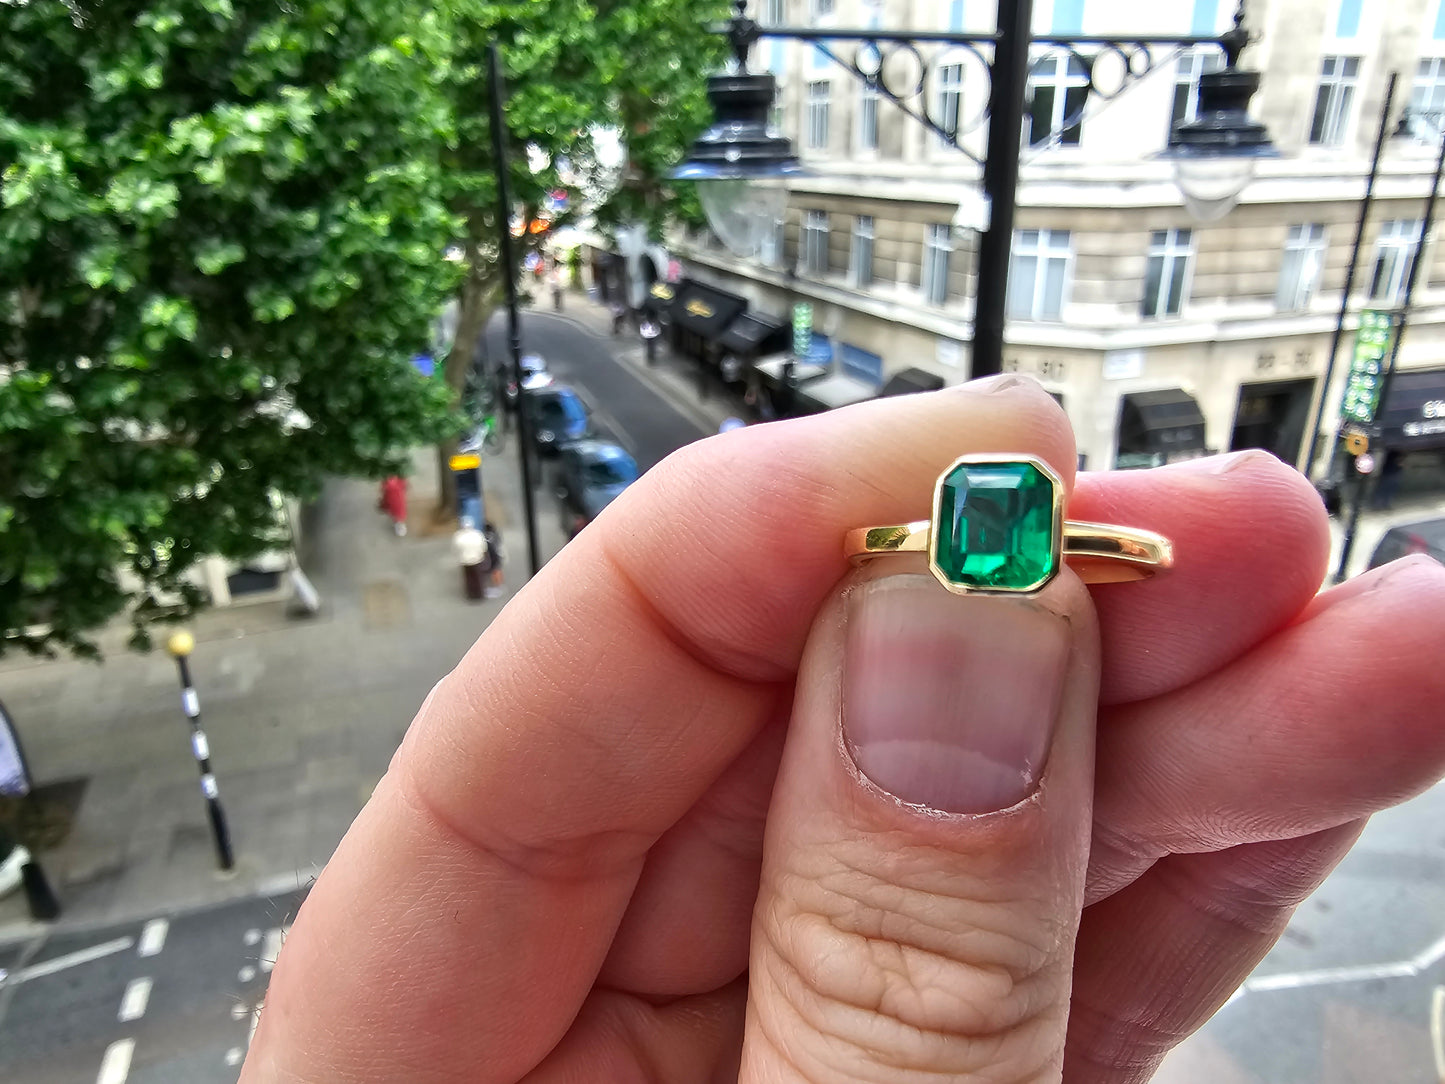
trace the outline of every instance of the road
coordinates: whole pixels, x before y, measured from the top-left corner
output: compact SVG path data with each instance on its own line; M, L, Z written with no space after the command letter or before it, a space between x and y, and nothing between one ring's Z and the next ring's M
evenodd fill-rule
M83 933L66 933L0 947L0 966L8 973L0 988L0 1080L17 1084L235 1084L275 957L302 894L255 898L181 915L168 915Z
M644 472L679 447L711 434L692 413L686 413L629 365L613 358L613 340L590 332L572 319L527 311L522 318L523 351L542 355L559 381L574 386L594 412L594 420L599 431L628 449ZM491 358L507 357L508 347L505 321L494 319L487 334L487 349Z

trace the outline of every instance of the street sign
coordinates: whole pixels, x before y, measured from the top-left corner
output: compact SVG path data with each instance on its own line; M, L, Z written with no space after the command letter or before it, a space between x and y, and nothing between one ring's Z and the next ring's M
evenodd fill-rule
M799 358L805 358L809 354L812 344L812 308L810 304L804 303L795 303L793 307L793 318L792 322L793 336L793 354Z
M1379 406L1386 360L1390 352L1394 334L1393 313L1377 310L1364 310L1361 315L1341 409L1344 419L1365 425L1372 424Z
M476 469L480 467L480 456L475 454L460 454L449 457L449 467L451 471L456 472Z
M1355 468L1357 472L1363 475L1367 475L1373 472L1375 468L1375 457L1368 453L1364 453L1355 457Z
M1348 427L1345 434L1345 449L1349 454L1358 456L1369 451L1369 438L1368 434L1354 427Z

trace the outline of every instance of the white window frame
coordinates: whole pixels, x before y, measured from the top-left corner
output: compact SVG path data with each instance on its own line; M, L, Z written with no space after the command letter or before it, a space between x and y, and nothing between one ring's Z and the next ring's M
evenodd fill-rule
M829 147L831 100L831 80L809 81L806 86L806 106L807 150L825 153Z
M1024 259L1033 259L1034 269L1028 297L1016 296L1012 288L1016 280L1011 272L1007 314L1012 318L1040 322L1056 322L1061 320L1064 308L1068 305L1073 268L1072 235L1069 230L1016 230L1015 234L1011 268L1016 272ZM1062 264L1062 280L1057 310L1051 311L1046 298L1050 267L1055 264Z
M1376 240L1371 266L1370 279L1367 288L1371 301L1393 305L1400 302L1411 264L1418 255L1417 246L1421 224L1419 219L1391 219L1382 222Z
M937 68L936 83L937 121L939 126L950 132L956 145L962 119L965 70L962 62L941 65ZM945 147L953 145L941 136L937 136L939 145Z
M926 223L923 245L923 255L920 278L920 289L926 303L937 306L946 305L949 295L949 265L953 246L951 225L943 223Z
M781 267L784 261L785 243L784 218L774 218L770 230L764 222L761 233L758 261L768 267Z
M1287 234L1276 293L1276 308L1282 312L1307 312L1319 286L1327 250L1327 238L1324 225L1319 223L1304 223L1291 226Z
M765 26L774 27L786 25L787 15L786 10L787 4L786 0L765 0L761 6L761 16L759 20L760 24Z
M1159 261L1158 287L1154 298L1148 295L1148 285L1151 275L1147 269L1144 284L1146 292L1141 305L1142 319L1163 319L1182 315L1183 310L1189 299L1194 251L1194 233L1192 229L1173 229L1153 231L1150 240L1147 267L1151 268ZM1171 311L1168 300L1174 292L1176 275L1178 280L1178 308Z
M1178 58L1175 74L1168 135L1172 135L1176 125L1192 123L1198 119L1198 103L1200 79L1204 75L1222 70L1224 63L1222 53L1217 49L1205 47L1182 50Z
M1440 127L1445 121L1445 57L1436 56L1423 58L1419 61L1412 86L1407 124L1409 132L1415 139L1423 142L1436 143L1440 137Z
M872 215L856 215L854 219L851 238L849 276L849 283L856 289L866 289L873 284L875 221Z
M810 16L813 21L832 19L836 13L836 0L810 0Z
M1077 145L1082 141L1083 110L1086 103L1089 74L1084 61L1069 51L1052 51L1030 63L1025 113L1025 145L1035 149L1048 146ZM1044 134L1033 131L1033 100L1039 87L1047 87L1054 91L1049 124ZM1070 91L1084 90L1085 98L1075 111L1069 108ZM1064 122L1077 112L1079 121L1065 129ZM1036 134L1045 137L1036 140Z
M1339 146L1345 142L1350 133L1354 103L1359 85L1360 56L1331 55L1322 59L1321 72L1313 107L1310 114L1310 127L1306 137L1313 146ZM1317 127L1320 135L1316 139Z
M860 153L875 154L879 149L879 116L881 109L882 94L876 82L865 78L859 85L857 137L857 148Z
M829 274L829 215L827 211L816 209L811 209L804 212L801 252L802 271L817 276Z

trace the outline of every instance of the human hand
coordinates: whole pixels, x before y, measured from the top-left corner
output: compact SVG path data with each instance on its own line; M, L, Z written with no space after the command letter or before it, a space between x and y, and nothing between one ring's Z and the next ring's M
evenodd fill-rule
M1329 549L1321 504L1304 479L1261 452L1150 471L1074 476L1074 445L1063 414L1033 382L1008 377L712 438L679 453L636 485L519 594L423 705L391 767L302 907L273 977L243 1084L374 1082L1050 1081L1114 1084L1146 1080L1163 1054L1220 1006L1280 933L1291 911L1346 851L1367 815L1429 786L1445 766L1444 690L1445 570L1425 559L1398 562L1315 598ZM1158 530L1175 541L1176 569L1151 581L1086 589L1067 571L1034 601L954 596L895 557L849 573L840 545L846 529L921 517L940 469L964 452L1029 453L1049 461L1070 488L1069 516Z

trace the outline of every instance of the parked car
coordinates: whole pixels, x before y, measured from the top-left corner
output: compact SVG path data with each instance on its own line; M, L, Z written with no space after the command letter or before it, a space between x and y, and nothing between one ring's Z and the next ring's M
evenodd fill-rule
M526 354L521 357L520 362L522 377L522 386L529 391L551 386L554 382L553 376L548 372L545 360L540 355ZM508 364L501 370L505 379L505 397L508 409L515 409L518 395L518 386L511 368Z
M534 451L540 456L555 457L560 446L585 438L591 434L590 415L586 406L573 389L565 385L553 384L527 391L523 401Z
M1374 551L1368 567L1372 569L1389 562L1416 553L1424 553L1445 564L1445 517L1397 525L1388 529Z
M572 538L639 477L637 464L626 450L615 444L598 440L588 439L575 442L561 449L558 463L556 492L563 530Z

